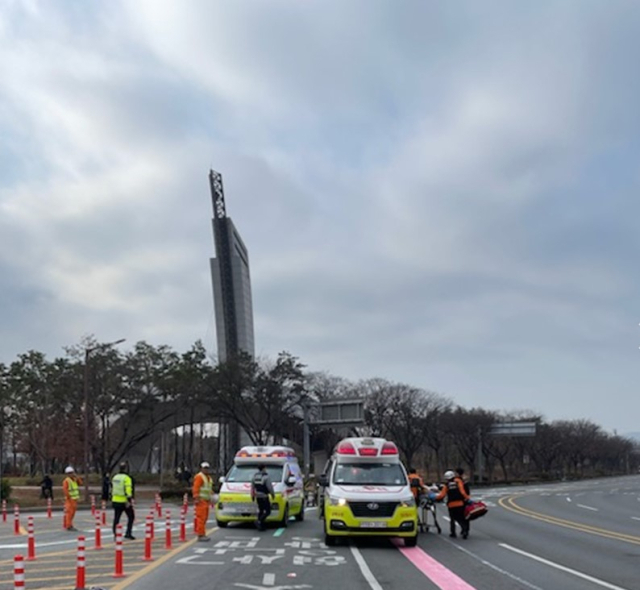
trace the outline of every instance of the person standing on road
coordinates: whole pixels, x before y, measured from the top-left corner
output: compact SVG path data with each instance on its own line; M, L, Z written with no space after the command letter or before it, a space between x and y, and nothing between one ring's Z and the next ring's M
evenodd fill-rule
M45 474L43 479L40 483L41 489L41 498L45 499L49 499L53 500L53 482L51 478L48 473Z
M460 525L463 540L468 537L470 525L469 521L465 518L464 511L465 504L469 499L469 495L466 493L463 480L453 471L450 470L445 472L444 476L446 483L438 494L434 494L430 497L436 501L442 500L446 496L450 519L450 537L456 537L456 522Z
M63 482L63 491L65 500L64 509L64 528L69 531L73 532L78 530L73 526L73 520L75 515L80 494L79 486L84 482L76 474L72 465L65 468L66 477Z
M468 482L464 477L464 473L465 473L464 469L461 467L456 468L456 472L458 476L463 482L464 487L466 494L470 496L470 486Z
M410 487L417 505L418 505L421 495L426 491L426 487L422 478L417 472L415 468L411 467L409 470L408 476Z
M105 473L102 480L102 487L101 498L104 502L108 502L110 498L111 487L111 483L110 478L108 473Z
M252 500L257 502L258 506L258 514L256 523L258 530L265 530L265 522L271 512L271 501L275 499L275 493L265 465L262 464L258 466L258 470L253 476L251 484L251 496Z
M213 492L213 482L210 473L210 464L207 462L202 462L200 466L201 470L194 478L192 493L195 504L195 530L199 542L208 542L211 538L206 535L206 528Z
M114 538L123 512L127 517L127 524L126 531L124 539L135 540L135 538L132 534L132 529L135 518L135 512L133 506L133 482L128 473L128 464L124 462L119 465L119 473L113 476L111 481L112 489L112 506L114 510L113 529Z

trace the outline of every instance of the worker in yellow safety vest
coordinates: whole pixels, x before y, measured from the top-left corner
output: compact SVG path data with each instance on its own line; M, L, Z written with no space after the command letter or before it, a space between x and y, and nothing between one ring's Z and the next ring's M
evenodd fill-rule
M79 486L83 483L72 466L67 466L65 470L66 477L63 481L63 491L65 499L64 510L64 528L69 531L78 531L73 525L73 520L75 515L80 494Z
M209 541L210 539L206 534L206 524L208 519L210 506L213 494L213 482L210 473L210 465L207 461L200 464L201 470L195 477L192 490L195 506L195 531L198 537L198 541Z
M135 540L135 538L132 534L132 529L135 518L135 513L133 505L133 483L132 479L128 473L128 463L122 462L119 468L120 472L111 479L112 493L111 499L114 511L113 526L113 534L116 535L117 527L124 512L127 516L127 527L124 539Z

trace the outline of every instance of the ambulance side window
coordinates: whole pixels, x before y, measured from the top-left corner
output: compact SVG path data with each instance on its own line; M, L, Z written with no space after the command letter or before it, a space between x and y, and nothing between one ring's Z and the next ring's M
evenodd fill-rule
M293 474L296 478L296 482L297 481L301 479L301 471L299 465L296 463L291 463L289 466L292 476Z
M333 468L333 461L329 460L325 466L324 470L321 476L322 480L326 481L328 486L331 480L331 476Z

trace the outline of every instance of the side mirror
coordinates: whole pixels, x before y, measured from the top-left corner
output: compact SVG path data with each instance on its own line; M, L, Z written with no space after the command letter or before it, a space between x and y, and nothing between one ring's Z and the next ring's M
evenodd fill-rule
M286 485L291 486L295 485L296 481L296 480L295 476L291 475L287 478L286 483Z
M319 477L318 482L320 486L325 487L329 485L328 476L325 474L321 474Z
M225 482L226 480L227 479L223 476L220 476L219 480L219 484L220 482L221 484Z

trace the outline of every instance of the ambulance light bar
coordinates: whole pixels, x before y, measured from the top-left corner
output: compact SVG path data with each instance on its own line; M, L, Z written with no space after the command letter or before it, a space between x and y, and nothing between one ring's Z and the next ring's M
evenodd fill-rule
M354 446L350 443L342 442L338 447L336 451L338 455L356 455L356 451Z
M399 455L398 450L395 444L391 442L385 442L383 445L381 452L381 455Z
M373 447L364 447L359 449L359 454L362 456L377 456L378 454L377 448Z
M250 451L246 449L242 449L235 454L236 458L278 458L295 457L295 453L291 450L286 450L280 449L267 452L257 452L252 450Z

